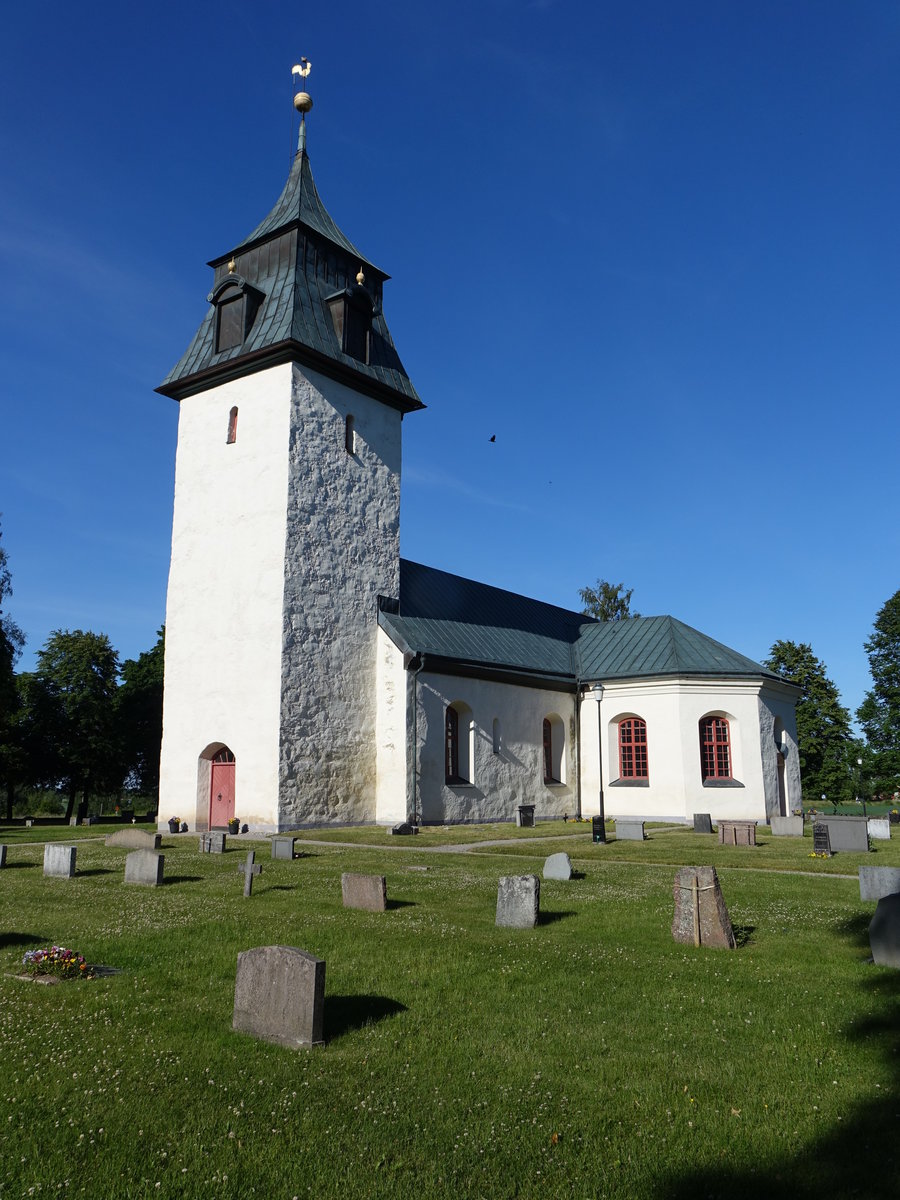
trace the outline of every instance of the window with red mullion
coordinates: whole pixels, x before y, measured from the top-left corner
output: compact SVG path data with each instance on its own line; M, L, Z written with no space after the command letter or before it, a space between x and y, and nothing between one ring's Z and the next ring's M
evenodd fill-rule
M720 717L707 717L700 722L701 767L703 779L731 778L730 751L730 734L728 721Z
M648 758L646 724L641 718L633 718L619 722L619 732L620 778L648 778Z

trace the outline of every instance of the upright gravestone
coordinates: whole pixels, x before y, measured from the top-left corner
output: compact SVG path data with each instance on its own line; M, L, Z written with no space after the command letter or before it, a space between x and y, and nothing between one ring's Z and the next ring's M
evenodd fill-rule
M543 869L543 879L549 879L567 881L572 879L572 867L569 855L564 852L558 852L547 857Z
M827 816L819 815L816 819L816 828L823 824L828 826L831 852L869 852L867 824L866 818L861 816Z
M209 853L214 854L224 854L226 849L226 844L227 836L225 832L219 831L210 831L208 835L209 843Z
M233 1021L233 1029L290 1048L322 1044L326 962L298 948L283 946L267 946L250 949L238 955Z
M615 823L616 835L617 840L637 840L641 841L645 840L644 823L643 821L618 818Z
M804 824L802 816L771 816L770 821L770 828L773 836L786 837L784 836L803 837Z
M386 876L351 873L343 873L341 877L342 899L344 907L376 912L387 911Z
M593 816L591 819L592 835L592 842L600 844L606 844L606 835L604 818L601 816Z
M890 822L888 817L869 817L867 821L867 829L868 837L874 840L890 840L891 836L890 829Z
M154 851L160 849L162 836L158 833L152 833L131 827L126 827L106 837L105 842L106 847L115 847L126 848L134 850L143 849Z
M296 839L292 836L277 835L273 837L271 841L271 858L274 860L288 860L292 861L294 857L294 847Z
M6 866L7 848L6 844L0 844L0 869Z
M404 836L417 835L419 831L418 826L408 822L401 822L391 828L391 835L396 836Z
M139 885L157 887L162 886L164 873L164 862L165 856L148 849L141 849L130 852L125 858L125 882Z
M876 910L869 927L869 938L874 962L879 965L900 969L900 893L895 893L879 898Z
M76 850L75 846L56 843L46 843L44 850L44 857L43 872L45 876L72 878L75 874Z
M714 867L683 867L676 873L673 891L675 908L672 929L672 936L676 942L716 948L734 949L736 944L729 916Z
M535 824L535 805L517 805L516 824L519 827L532 828Z
M900 892L900 868L892 867L875 867L859 866L860 899L866 901L876 901L885 896Z
M813 827L813 852L816 856L821 854L830 857L832 853L830 838L829 828L826 824L817 822Z
M713 831L711 818L711 814L707 813L695 813L693 816L693 831L696 833L711 834Z
M536 875L501 877L499 881L495 922L497 926L517 928L533 928L537 925L539 914L540 881Z
M720 819L718 823L718 839L720 844L739 846L737 845L756 846L756 821L726 820Z

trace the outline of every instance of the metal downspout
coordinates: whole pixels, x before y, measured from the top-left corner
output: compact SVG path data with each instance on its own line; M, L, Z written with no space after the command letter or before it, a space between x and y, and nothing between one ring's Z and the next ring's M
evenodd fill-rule
M582 812L581 755L581 715L582 691L580 680L576 677L576 708L575 712L576 720L575 728L576 748L576 817L580 820Z

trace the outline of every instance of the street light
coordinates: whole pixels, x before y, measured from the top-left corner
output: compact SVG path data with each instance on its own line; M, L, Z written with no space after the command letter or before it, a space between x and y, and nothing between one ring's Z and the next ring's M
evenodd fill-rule
M857 760L858 768L858 779L857 802L861 801L859 793L862 793L862 775L863 759L859 756ZM862 804L863 816L867 817L866 803L864 795L861 802Z

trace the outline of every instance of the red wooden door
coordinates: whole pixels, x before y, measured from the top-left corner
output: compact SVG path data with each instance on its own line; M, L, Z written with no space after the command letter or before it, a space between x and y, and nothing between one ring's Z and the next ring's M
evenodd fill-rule
M235 816L235 759L230 751L225 748L218 752L211 764L210 814L209 823L210 828L225 827L230 819Z

